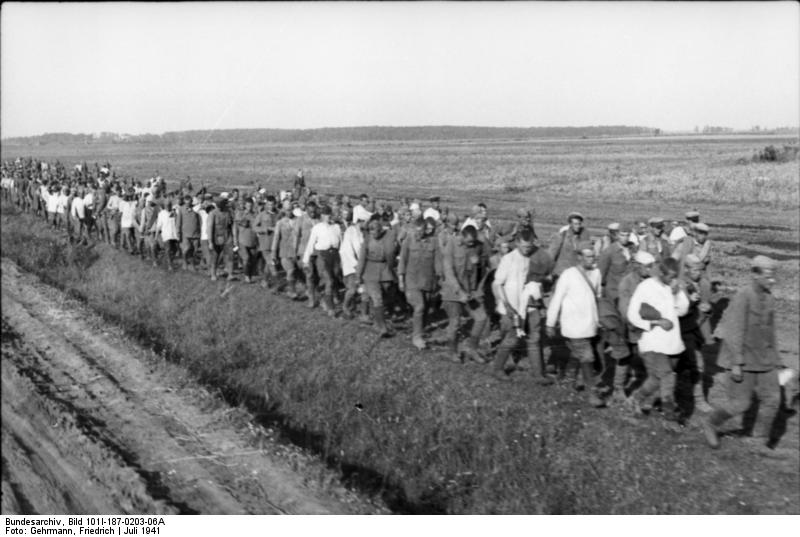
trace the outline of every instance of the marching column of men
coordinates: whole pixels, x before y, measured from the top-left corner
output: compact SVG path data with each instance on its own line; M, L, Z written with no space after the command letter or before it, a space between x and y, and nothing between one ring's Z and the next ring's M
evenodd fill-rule
M753 260L753 285L737 293L716 334L722 339L722 365L728 368L728 404L712 407L706 399L710 376L706 372L703 348L717 344L711 324L715 298L708 275L713 249L709 228L697 211L687 211L685 223L668 229L662 217L635 223L629 233L614 221L600 239L591 239L582 214L573 211L546 247L534 231L532 210L522 208L507 226L489 221L486 204L479 203L463 218L433 197L428 202L404 199L395 211L388 202L363 194L357 200L345 195L323 196L309 189L300 170L292 190L269 193L264 187L243 194L236 190L215 195L203 188L194 193L188 180L172 193L159 176L144 183L116 177L108 163L92 172L85 163L69 171L62 165L19 159L2 163L3 199L63 230L73 242L101 241L174 271L176 258L185 271L205 271L211 279L259 281L264 288L322 309L331 317L340 316L373 326L383 338L394 335L396 320L411 316L411 344L421 351L442 342L450 361L486 363L494 379L507 383L524 364L536 386L553 385L563 373L594 407L613 406L642 417L651 413L658 401L663 419L678 421L694 410L705 413L704 432L711 447L719 446L717 430L724 421L746 410L754 393L761 399L764 417L757 432L766 437L779 400L778 370L782 367L776 350L773 288L776 263L762 255ZM677 375L687 374L693 387L693 404L680 408L676 394ZM438 342L429 335L438 316L447 318L444 340Z

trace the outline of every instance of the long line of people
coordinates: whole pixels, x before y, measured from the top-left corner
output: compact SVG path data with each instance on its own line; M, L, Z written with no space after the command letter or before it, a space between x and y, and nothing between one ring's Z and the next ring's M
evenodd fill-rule
M592 239L580 213L569 213L566 224L544 245L535 232L531 210L520 208L513 223L491 222L485 203L476 204L466 216L442 207L438 196L427 201L404 199L395 206L371 196L321 195L308 188L300 170L291 189L270 193L264 188L213 194L205 188L195 191L188 179L172 192L158 175L143 183L116 177L109 164L92 170L84 163L67 170L62 164L19 159L2 163L3 197L61 229L75 242L103 241L171 270L205 271L210 279L244 280L320 308L331 317L355 318L389 338L402 318L411 316L411 344L420 350L442 342L450 361L489 363L492 376L503 383L515 378L513 371L526 369L537 385L550 385L564 374L594 407L616 406L640 416L649 414L658 400L663 418L678 421L694 411L714 414L706 398L711 375L705 374L703 347L718 344L711 332L723 304L707 276L713 250L709 227L695 210L688 211L682 224L655 217L646 222L635 222L629 233L617 222L610 223L604 236ZM676 404L676 377L688 374L693 391L688 403ZM437 315L447 316L443 341L425 337ZM761 256L753 264L759 275L775 273L775 262Z

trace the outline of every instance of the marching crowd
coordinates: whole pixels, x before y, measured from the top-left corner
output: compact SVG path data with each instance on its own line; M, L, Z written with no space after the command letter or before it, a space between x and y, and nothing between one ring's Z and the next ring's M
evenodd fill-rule
M663 418L674 422L697 410L707 442L718 447L717 427L748 410L753 393L760 399L760 416L752 435L764 445L780 406L779 373L783 367L777 350L773 296L776 262L758 255L751 262L752 283L738 292L718 323L717 295L708 276L713 253L710 229L696 210L685 213L685 222L666 222L657 216L634 224L630 232L614 221L600 239L591 238L580 213L569 213L566 224L547 242L536 236L531 210L518 209L514 223L491 222L486 204L478 203L465 216L442 207L439 198L402 200L394 206L372 196L322 195L308 188L300 170L291 189L272 193L263 188L213 194L205 188L195 190L188 178L171 192L159 174L144 182L118 177L109 164L90 168L85 162L72 167L30 159L2 162L2 191L4 200L66 232L72 242L103 241L169 270L205 271L210 279L244 280L320 308L331 317L356 318L387 338L395 333L392 320L411 315L411 343L421 351L432 344L425 332L438 312L447 317L445 341L449 360L489 363L494 378L507 383L510 360L524 362L537 385L553 384L559 372L555 349L567 347L569 357L567 373L593 407L615 406L639 416L648 415L658 400ZM726 403L712 407L706 399L710 376L705 374L703 347L719 345L718 365L726 369ZM676 378L687 374L693 387L691 408L676 403ZM499 330L499 344L491 350L491 328Z

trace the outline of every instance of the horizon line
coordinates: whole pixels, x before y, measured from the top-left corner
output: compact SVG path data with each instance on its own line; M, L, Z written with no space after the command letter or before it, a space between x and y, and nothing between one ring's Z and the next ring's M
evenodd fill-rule
M800 130L800 125L765 126L755 125L749 129L745 128L740 129L723 125L699 125L688 128L676 129L666 129L644 125L613 124L591 125L557 125L515 126L467 125L440 124L436 125L367 125L331 126L300 128L274 127L236 127L211 129L193 128L178 130L168 130L156 133L152 132L145 132L133 133L121 131L95 131L87 132L49 131L36 134L26 135L3 136L2 140L33 138L50 135L69 135L78 136L83 135L90 136L100 134L106 134L132 136L162 136L169 134L192 132L266 131L301 132L331 130L362 129L427 129L444 128L477 129L515 130L556 129L623 128L645 129L653 131L658 131L662 134L675 133L696 133L695 129L708 127L725 129L732 133L755 133L774 130ZM756 127L760 127L758 131L752 130ZM705 133L709 134L725 134L723 133Z

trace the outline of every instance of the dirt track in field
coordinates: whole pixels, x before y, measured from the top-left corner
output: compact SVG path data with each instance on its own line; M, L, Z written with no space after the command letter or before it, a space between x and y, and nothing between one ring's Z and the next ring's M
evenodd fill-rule
M252 423L243 409L226 406L220 399L186 381L176 367L157 363L147 352L102 326L100 319L3 258L2 263L2 512L6 514L133 513L276 514L376 513L386 511L349 491L338 483L334 473L295 448L284 446L269 436L272 432Z

